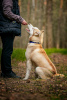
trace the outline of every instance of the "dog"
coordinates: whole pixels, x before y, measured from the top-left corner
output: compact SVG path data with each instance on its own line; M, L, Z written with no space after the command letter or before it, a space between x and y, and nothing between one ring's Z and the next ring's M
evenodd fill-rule
M43 40L43 36L44 30L40 30L36 27L34 27L30 24L28 24L28 28L26 28L26 30L29 34L29 41L26 51L25 55L26 57L27 62L26 63L27 67L26 71L26 75L24 79L22 80L27 80L29 78L30 74L30 72L33 65L35 69L35 74L36 78L46 79L44 80L51 78L55 76L62 76L62 77L65 75L57 74L57 72L56 68L47 55L45 51L42 47Z

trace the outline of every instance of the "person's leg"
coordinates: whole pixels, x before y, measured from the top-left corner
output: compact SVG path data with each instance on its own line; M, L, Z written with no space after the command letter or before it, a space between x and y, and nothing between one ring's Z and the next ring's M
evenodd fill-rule
M12 36L6 35L8 36L3 36L1 37L2 41L2 46L3 46L1 58L1 69L2 73L7 74L5 73L10 73L12 71L11 64L11 55L13 51L13 46L14 36Z
M5 36L1 36L3 49L2 49L1 62L1 72L2 72L1 76L6 77L10 77L21 78L17 76L16 75L12 70L11 63L11 55L13 51L13 45L14 37L16 36L11 35L7 35Z

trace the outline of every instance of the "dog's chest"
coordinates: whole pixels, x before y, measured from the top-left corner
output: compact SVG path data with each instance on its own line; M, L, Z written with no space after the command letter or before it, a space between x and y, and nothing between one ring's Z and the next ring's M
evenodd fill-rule
M30 59L32 51L33 51L34 46L35 45L31 43L30 45L29 42L25 53L26 59Z
M29 48L27 48L25 53L26 59L30 59L31 51L31 49Z

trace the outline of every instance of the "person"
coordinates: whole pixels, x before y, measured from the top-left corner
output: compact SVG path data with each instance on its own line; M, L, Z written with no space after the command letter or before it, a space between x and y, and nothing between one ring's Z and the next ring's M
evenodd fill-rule
M2 50L1 59L1 77L12 78L21 78L15 74L12 70L11 61L11 55L13 51L13 43L15 36L21 36L21 23L23 25L27 25L27 23L20 15L19 11L18 0L0 0L0 34L2 42L2 46L3 46Z

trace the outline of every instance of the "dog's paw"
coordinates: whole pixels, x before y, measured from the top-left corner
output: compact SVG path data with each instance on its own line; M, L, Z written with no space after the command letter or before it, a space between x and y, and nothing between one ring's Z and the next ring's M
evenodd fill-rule
M24 78L22 79L26 81L27 79L28 78Z

